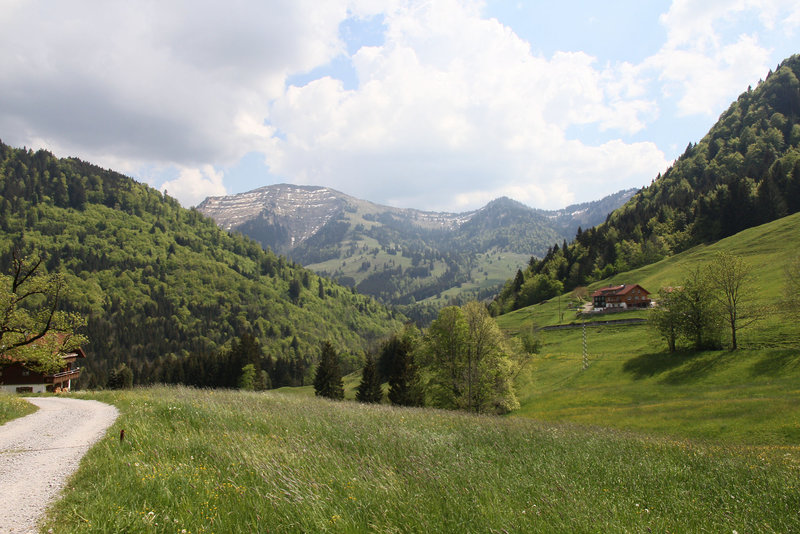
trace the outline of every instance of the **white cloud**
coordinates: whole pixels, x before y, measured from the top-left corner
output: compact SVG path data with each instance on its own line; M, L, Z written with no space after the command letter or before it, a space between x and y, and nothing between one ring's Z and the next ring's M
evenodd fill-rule
M152 0L134 3L78 1L67 4L37 1L14 5L13 13L0 16L0 95L0 128L6 140L25 145L34 138L101 161L110 156L135 163L188 165L232 163L264 139L265 132L252 127L263 123L269 100L281 94L287 73L306 71L323 64L341 52L337 25L347 14L345 1L275 0L268 2L157 2Z
M598 128L629 134L639 131L657 111L635 79L631 65L596 67L594 58L584 53L559 53L549 60L532 54L530 46L498 21L481 19L473 4L413 2L386 15L386 41L382 46L364 47L352 57L360 85L349 91L337 79L321 78L301 87L289 87L283 96L275 100L270 111L270 122L287 136L264 149L273 172L304 183L324 183L345 191L359 190L369 198L383 198L400 205L440 209L471 208L470 204L502 193L536 205L559 207L576 199L583 200L646 180L639 172L654 176L666 164L663 155L652 143L643 152L639 144L611 143L600 149L568 140L565 130L574 125L596 124ZM573 177L593 174L599 168L606 170L587 188L578 187ZM648 165L631 165L631 159L648 158ZM594 159L598 158L615 158L614 166Z
M754 21L758 19L769 32L784 32L789 36L800 23L800 4L793 0L674 0L668 12L660 18L667 31L667 41L659 52L643 63L642 70L653 69L657 71L665 96L678 98L678 110L682 115L702 114L713 116L754 80L764 76L769 67L770 49L761 44ZM746 26L750 33L726 34Z
M558 207L647 182L668 163L654 143L629 141L648 137L647 128L674 103L679 114L714 114L768 68L769 52L761 27L789 36L800 24L800 5L794 0L675 0L661 20L668 35L659 52L639 63L602 63L585 51L564 51L545 58L532 52L530 43L496 20L483 18L484 2L469 0L287 0L215 2L89 2L54 3L35 0L4 3L0 18L0 135L6 143L53 149L58 155L74 155L139 176L144 168L150 183L159 184L168 173L180 174L163 185L186 205L197 203L200 195L224 193L226 179L218 170L234 165L245 153L262 152L273 175L290 182L327 185L358 196L399 205L442 209L469 208L495 196L508 195L535 206ZM377 14L385 27L383 44L362 47L350 56L339 35L340 24L351 16L365 20ZM352 65L357 85L323 75L298 86L285 86L289 77L328 68L334 59ZM601 133L594 140L581 142L576 137L583 130ZM743 20L754 22L739 32Z
M208 196L220 196L228 194L223 182L223 173L214 169L211 165L205 165L199 168L181 168L178 178L164 182L159 189L173 197L180 199L183 204L189 206L197 205Z

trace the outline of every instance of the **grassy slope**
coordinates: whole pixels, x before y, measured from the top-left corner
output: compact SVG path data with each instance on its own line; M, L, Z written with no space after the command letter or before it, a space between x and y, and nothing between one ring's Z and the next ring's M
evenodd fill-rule
M566 532L732 532L786 532L800 530L797 456L639 437L618 432L538 423L520 418L477 417L459 413L330 402L279 394L199 391L180 388L159 388L87 395L117 405L122 413L106 438L92 449L43 528L61 532ZM124 444L115 437L123 427L127 432Z
M666 346L646 326L620 327L597 327L586 329L590 367L582 372L582 333L580 329L544 332L544 350L518 379L522 408L518 414L546 420L570 421L673 435L725 440L742 443L797 446L800 442L800 330L795 320L786 318L778 303L784 290L783 268L800 248L800 213L741 233L710 246L701 246L653 265L623 274L603 283L639 283L655 293L661 286L678 285L687 269L709 261L715 251L724 249L741 256L756 268L759 277L757 299L759 303L773 306L771 315L755 327L741 332L742 350L671 354L663 352ZM520 310L498 318L505 331L513 333L530 324L545 325L559 322L558 301L554 301ZM617 318L647 316L642 311L611 316ZM564 322L575 320L574 311L564 315ZM567 300L566 296L561 299L561 308Z
M412 267L412 259L399 254L391 255L384 250L376 239L354 232L354 228L361 225L366 229L370 229L381 224L365 219L364 215L380 215L382 210L367 202L356 202L356 212L348 212L343 216L350 224L350 230L340 246L340 256L326 261L306 265L306 267L316 272L326 273L336 279L343 276L352 277L357 284L380 269L401 267L405 269ZM474 266L470 272L470 280L460 285L442 291L437 295L424 299L424 302L441 306L465 292L500 286L520 268L524 268L530 258L530 254L521 254L497 250L491 250L484 253L474 254ZM436 261L430 276L419 281L421 285L426 285L445 273L447 266L444 261ZM347 252L351 245L355 245L356 252L349 257ZM361 269L363 262L369 262L372 266L366 270ZM379 250L373 255L375 249Z
M17 396L0 392L0 425L1 425L9 421L29 414L34 412L39 408Z

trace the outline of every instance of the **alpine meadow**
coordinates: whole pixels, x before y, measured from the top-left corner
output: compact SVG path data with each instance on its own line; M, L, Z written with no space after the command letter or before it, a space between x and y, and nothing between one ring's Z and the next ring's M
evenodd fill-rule
M504 195L536 191L541 197L587 186L620 171L603 158L650 169L632 155L644 157L657 145L637 120L674 124L643 96L646 83L663 83L662 93L678 90L645 69L666 61L665 49L638 66L555 52L552 59L590 70L575 85L603 82L601 120L582 107L566 80L576 71L560 71L567 108L542 104L547 143L519 133L497 146L533 150L543 164L524 159L497 166L497 175L526 168L502 187L470 188L483 169L470 158L450 166L481 130L447 109L451 101L494 124L507 94L482 107L471 85L412 113L401 104L425 97L430 85L401 92L402 98L380 86L394 65L387 54L389 40L428 32L416 26L419 8L369 16L373 7L345 1L346 18L336 24L336 45L280 46L296 30L287 15L271 46L294 67L270 65L272 77L257 71L272 56L238 64L193 36L205 27L197 14L189 51L161 38L186 22L162 21L136 34L166 72L178 59L202 102L228 101L237 126L253 137L213 132L220 109L191 114L197 131L148 128L160 153L183 147L187 161L161 176L164 155L148 160L137 178L73 157L63 157L55 147L74 146L34 134L43 149L0 142L0 435L39 409L25 400L30 394L100 401L120 414L83 458L35 527L42 533L490 533L725 532L734 534L800 532L800 55L791 55L740 94L700 140L676 139L675 159L647 178L648 186L613 190L558 210L533 208ZM415 191L420 159L430 163L430 196L446 181L454 190L450 211L395 207ZM576 170L586 156L571 137L595 129L598 136L626 121L626 137L603 144L589 170ZM457 35L438 40L431 57L402 51L402 79L418 75L415 64L444 62ZM133 169L126 142L106 145L105 161L120 161L120 169ZM472 9L506 38L514 32L486 14L495 4L478 2ZM230 77L285 96L231 90L222 82ZM356 186L374 180L393 191L371 201ZM264 33L240 27L230 47L252 44ZM318 33L332 15L320 6L307 9ZM264 175L262 185L227 186L254 169ZM265 100L266 117L249 117L242 102ZM426 130L421 140L404 137L409 115ZM0 457L40 455L44 450L0 449ZM498 75L477 68L469 77L496 84ZM431 67L423 71L441 89L449 80ZM213 166L197 155L217 139ZM344 123L368 152L345 144ZM168 99L176 107L193 105L180 91ZM135 122L125 123L132 147L140 136ZM759 39L742 34L736 47L756 46ZM76 124L76 141L98 133ZM386 175L359 173L380 161ZM447 143L437 144L437 127L447 131ZM511 121L523 131L529 115ZM329 110L337 116L336 127L325 122ZM660 15L665 26L679 9ZM443 26L453 5L435 19ZM213 82L198 73L211 67Z

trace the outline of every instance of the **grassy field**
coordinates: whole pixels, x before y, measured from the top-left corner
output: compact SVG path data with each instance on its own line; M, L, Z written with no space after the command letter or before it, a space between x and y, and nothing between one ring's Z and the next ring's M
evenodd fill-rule
M424 409L401 409L267 393L248 393L167 388L156 388L83 395L116 405L122 413L106 438L89 452L62 499L51 511L42 532L161 532L165 533L336 532L787 532L800 530L800 464L796 450L730 447L648 437L616 431L536 422L522 418L481 417ZM116 437L123 427L127 431L124 443Z
M752 265L759 278L753 288L754 299L771 313L755 326L739 332L741 350L667 353L665 344L646 325L622 326L591 326L586 329L588 369L583 369L583 329L542 331L543 349L517 379L521 408L516 414L541 420L566 421L653 433L666 436L687 437L753 445L798 447L800 440L800 323L787 316L780 303L785 291L784 268L800 249L800 213L778 221L748 230L710 246L700 246L671 258L593 285L590 289L617 283L638 283L654 293L662 286L679 285L688 269L708 263L716 251L725 250L738 255ZM498 317L499 326L512 335L529 327L584 321L572 311L564 312L569 295ZM635 311L601 317L605 319L646 318L648 312Z
M620 274L589 286L589 292L604 286L622 284L639 284L652 293L656 293L661 287L680 285L690 269L710 262L717 251L727 251L742 258L753 267L757 275L755 290L756 302L771 307L774 315L770 331L798 322L788 319L779 304L786 291L797 291L799 288L786 288L784 281L784 267L800 253L800 212L779 220L741 232L711 245L702 245L650 265ZM545 326L579 320L574 310L567 309L571 304L570 294L499 316L498 321L502 328L512 333L532 322L537 326ZM609 315L612 319L633 316L644 317L643 311ZM780 331L775 331L774 339L780 338Z
M707 262L721 248L741 255L758 269L757 301L772 308L771 316L740 335L741 350L671 353L646 326L591 326L586 329L588 366L584 370L582 328L542 332L544 348L517 377L521 408L509 417L477 417L458 413L331 402L315 398L310 386L260 394L165 388L83 394L118 406L122 414L106 439L91 451L43 529L63 532L800 532L800 327L782 311L783 268L800 247L800 213L595 285L637 282L654 293L661 286L679 284L687 268ZM512 335L526 328L578 321L566 295L498 318L501 327ZM356 373L345 378L348 399L352 397L360 376ZM643 311L609 318L647 317ZM125 427L126 442L115 438Z
M0 425L1 425L13 419L35 412L38 408L25 400L17 396L0 392Z

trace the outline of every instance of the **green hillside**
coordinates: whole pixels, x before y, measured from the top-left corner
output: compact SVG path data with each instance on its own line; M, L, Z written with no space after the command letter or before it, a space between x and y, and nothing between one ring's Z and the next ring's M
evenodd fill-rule
M657 177L622 207L612 213L604 224L578 234L568 246L553 245L541 261L533 261L525 274L526 281L538 277L561 285L567 290L648 264L703 243L711 243L745 229L800 212L800 54L787 59L756 88L749 88L722 114L717 122L697 144L690 143L685 152L664 174ZM539 292L521 296L520 288L509 281L494 306L496 313L503 313L548 298L555 292Z
M347 209L335 220L330 222L318 233L290 252L292 258L316 272L355 287L360 293L372 295L383 302L398 305L410 316L423 322L429 322L439 308L451 301L465 302L471 299L483 299L493 296L509 275L526 264L532 250L543 254L545 244L564 237L560 230L543 215L521 204L505 199L494 201L474 215L471 220L455 230L446 231L436 228L435 221L428 222L408 219L402 212L380 211L386 208L364 201L351 199Z
M87 397L115 404L122 413L107 436L90 451L41 529L62 533L146 532L237 533L264 532L734 532L792 532L800 529L797 449L724 447L567 425L543 424L520 418L485 417L425 409L396 408L265 393L156 388L91 394ZM116 438L124 427L125 442Z
M386 307L265 250L253 240L221 231L212 220L193 210L184 209L173 199L127 177L75 159L59 159L47 152L16 149L0 144L0 272L8 272L11 247L22 242L26 251L46 256L46 270L65 272L70 291L63 304L67 309L81 312L89 319L86 333L90 340L82 379L84 386L105 386L109 371L124 362L133 369L137 383L165 381L204 384L199 378L212 373L210 367L235 339L251 333L260 343L263 369L279 360L303 362L294 369L294 375L308 373L321 340L329 340L354 358L376 341L402 325ZM234 386L238 369L230 370Z
M196 209L214 218L221 227L240 232L259 242L263 247L280 252L321 275L334 279L388 305L398 306L407 316L422 324L430 322L444 305L493 297L509 276L527 265L530 255L542 256L550 243L571 238L579 227L588 228L599 223L634 194L635 190L624 190L599 200L552 211L534 209L505 197L493 200L478 210L461 213L439 213L383 206L324 187L275 184L237 195L208 198Z
M740 350L668 353L666 345L647 325L617 326L594 326L587 328L588 369L583 370L583 337L581 328L542 332L544 348L518 380L521 408L519 414L543 420L570 421L672 435L698 437L744 443L798 446L800 439L800 325L781 304L786 292L798 290L785 285L784 270L800 251L800 213L747 230L711 245L701 245L646 267L623 273L589 286L590 290L607 284L637 283L654 293L661 287L679 285L689 269L708 263L716 252L725 251L738 255L754 267L758 279L753 289L757 302L769 308L765 319L740 333ZM564 313L569 294L498 317L500 326L512 334L531 327L582 321L573 309ZM602 319L647 317L647 312L637 311L610 315Z

